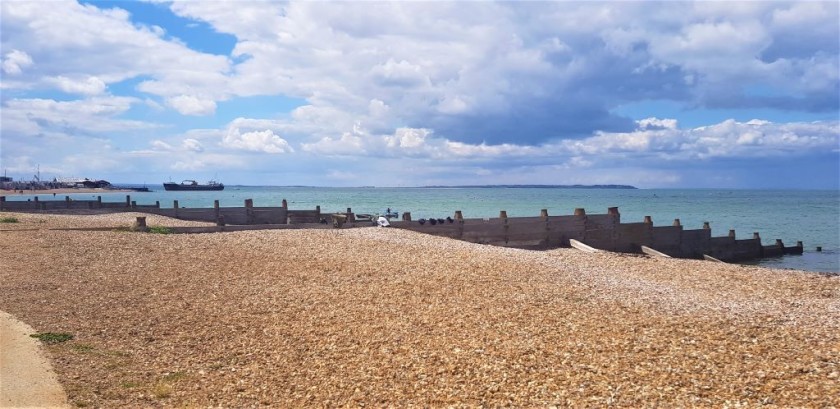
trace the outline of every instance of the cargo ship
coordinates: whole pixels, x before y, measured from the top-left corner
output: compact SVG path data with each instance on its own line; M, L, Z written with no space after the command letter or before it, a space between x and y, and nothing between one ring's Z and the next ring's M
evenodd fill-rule
M193 180L185 180L180 183L168 182L163 184L165 191L220 191L224 189L224 184L214 181L210 181L206 184L200 184Z

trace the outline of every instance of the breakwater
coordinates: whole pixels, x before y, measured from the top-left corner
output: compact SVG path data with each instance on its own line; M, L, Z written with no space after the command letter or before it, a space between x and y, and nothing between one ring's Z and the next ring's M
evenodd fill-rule
M803 248L801 241L794 246L786 246L777 238L773 244L764 245L758 232L747 238L738 239L733 229L724 236L714 238L708 222L698 229L685 229L677 218L670 226L655 226L650 216L639 222L623 223L617 207L609 207L606 214L588 214L584 208L577 208L572 215L549 216L547 209L543 209L538 217L509 217L503 209L496 218L464 218L460 209L446 219L412 220L411 213L403 213L401 220L391 220L392 227L482 244L531 249L545 249L571 246L573 240L601 250L628 253L641 253L648 248L672 257L687 258L710 258L726 261L745 261L788 254L802 254ZM216 199L212 208L183 208L176 199L170 208L162 208L160 203L139 205L126 194L125 201L111 202L103 201L100 195L96 200L79 200L66 196L61 200L8 201L0 195L0 210L25 211L51 211L92 209L104 209L114 211L138 211L181 219L216 223L216 228L191 228L199 232L234 230L229 225L269 228L327 224L342 228L370 226L372 222L358 220L350 207L341 212L322 212L319 205L312 209L292 210L285 199L276 207L255 207L252 199L245 199L242 206L222 207ZM239 226L236 230L249 229Z

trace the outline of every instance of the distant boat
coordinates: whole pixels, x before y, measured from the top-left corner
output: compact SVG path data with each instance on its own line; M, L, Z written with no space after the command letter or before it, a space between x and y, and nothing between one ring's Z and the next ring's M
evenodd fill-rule
M193 180L185 180L180 183L168 182L163 184L165 191L220 191L224 189L224 184L214 181L210 181L206 184L200 184Z

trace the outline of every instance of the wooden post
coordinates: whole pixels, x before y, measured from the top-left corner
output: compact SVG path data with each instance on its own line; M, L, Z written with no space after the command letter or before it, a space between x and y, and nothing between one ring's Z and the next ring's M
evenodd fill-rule
M412 220L410 212L403 212L402 216L402 220L405 221L409 222Z
M223 224L218 224L218 222L221 216L220 211L220 205L219 200L214 200L214 218L217 222L217 225L225 225Z
M783 249L784 247L784 245L781 239L776 239L775 245L778 247Z
M288 204L286 199L282 199L281 206L282 208L287 209L288 209Z
M179 204L178 200L174 200L173 203L174 213L174 217L177 218L178 218L179 210Z
M253 205L253 200L251 199L245 199L244 203L246 215L246 224L252 224L254 220Z
M130 195L126 195L126 207L130 207L131 203Z
M351 208L349 207L348 206L346 214L347 218L347 222L355 222L355 216L352 212Z
M464 226L464 222L463 215L461 210L456 210L454 215L454 219L457 224L458 238L459 239L463 238Z
M618 207L609 207L608 210L608 214L616 216L619 215Z
M737 238L736 237L736 233L734 229L730 229L729 232L729 237L733 239Z
M7 196L0 196L0 210L4 210L5 209L6 197Z
M71 207L71 200L69 196L65 196L65 204L68 209Z
M160 201L156 201L155 205L157 209L158 208L159 210L160 206Z
M551 232L549 218L547 209L541 209L540 218L545 222L544 226L543 245L548 246L550 242L550 230Z
M645 216L644 219L644 224L653 224L652 221L652 217L650 216Z
M710 223L708 222L704 222L703 227L703 229L708 230L712 229L710 227Z
M574 215L577 216L585 216L586 214L585 209L583 208L576 208L574 211Z
M135 221L130 229L132 231L147 232L150 230L149 229L146 224L146 217L136 217L136 221Z
M131 201L131 208L134 209L136 208L136 201Z
M102 208L102 198L101 196L97 196L97 206L98 208Z
M676 227L682 227L681 224L681 222L679 218L675 218L677 219L674 219L673 226Z
M505 210L501 210L499 216L499 217L502 221L503 229L504 240L506 244L509 242L509 230L510 226L508 224L508 218L507 214Z
M759 232L754 232L753 235L753 239L761 240L760 239L760 237Z

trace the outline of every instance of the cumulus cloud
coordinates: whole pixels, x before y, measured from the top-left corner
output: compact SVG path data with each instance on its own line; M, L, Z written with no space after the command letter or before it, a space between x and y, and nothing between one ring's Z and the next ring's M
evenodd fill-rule
M173 2L175 13L204 21L241 39L236 52L251 57L237 66L236 83L244 89L256 86L306 98L320 108L336 109L358 118L364 115L362 101L380 100L389 107L389 115L412 127L427 127L454 140L470 143L543 142L562 136L581 137L596 131L631 131L632 123L610 112L617 103L639 98L681 101L687 106L723 107L736 101L759 106L793 108L802 92L824 95L820 103L805 109L835 109L839 100L827 91L838 87L836 47L815 49L803 55L793 43L772 52L780 57L773 61L763 60L760 55L793 36L790 27L802 28L802 22L819 22L819 33L811 35L825 44L837 39L836 4L801 5L784 3L747 5L734 12L732 7L694 3L647 4L643 3L530 3L523 14L521 5L502 3L435 3L395 3L388 6L342 3L324 9L320 4L300 3L273 5L259 12L253 3L248 6ZM752 95L744 83L775 90L776 98ZM348 22L347 16L354 16L356 21L381 22L362 26ZM280 28L275 31L254 28L256 22Z
M167 104L179 112L184 115L193 115L197 116L212 115L216 109L216 103L212 100L199 98L195 96L187 95L182 95L174 97L167 98Z
M132 98L122 97L105 96L71 101L58 101L50 99L12 99L3 103L3 108L0 112L3 122L3 131L11 133L23 133L36 134L46 132L70 132L93 133L157 128L157 124L139 121L121 119L117 116L126 112L136 100Z
M203 145L197 140L192 138L188 138L184 140L182 144L183 148L189 151L196 152L201 152L204 150Z
M618 165L646 161L665 167L724 159L797 158L837 151L837 121L780 123L773 118L834 118L840 107L840 52L837 2L759 2L591 3L419 2L357 3L191 2L177 1L157 3L190 22L203 22L236 41L230 56L200 52L167 34L168 27L160 27L121 9L120 3L97 5L68 2L0 2L3 88L2 124L4 155L37 156L33 138L71 141L80 134L109 147L148 137L144 129L162 128L146 118L168 118L163 109L191 117L172 123L150 143L153 154L178 153L177 168L202 169L208 164L257 167L279 152L297 160L327 155L347 166L395 166L415 161L409 180L424 172L462 171L463 175L492 178L502 169L522 169L521 173L586 168L595 174ZM297 107L261 105L261 117L236 119L220 130L210 116L249 115L235 107L249 107L254 95L273 101L289 97ZM623 114L621 107L671 104L678 117L638 119L658 112ZM730 121L712 120L704 126L680 127L726 107L738 109ZM745 121L752 110L761 113L762 121Z
M63 76L45 78L47 82L52 83L58 88L66 93L86 95L96 95L104 93L107 86L102 80L96 77L92 76L82 79L73 79Z
M718 158L748 158L782 156L801 156L827 150L837 151L840 144L840 122L785 123L781 124L757 120L745 122L729 120L713 125L684 130L673 127L650 128L650 123L660 123L664 121L654 118L639 121L639 126L634 132L620 133L599 133L592 137L576 141L564 141L559 146L560 150L579 155L586 155L590 157L624 155L632 158L636 154L651 155L670 160L680 159L684 160ZM666 123L675 123L666 119Z
M33 65L33 59L25 52L15 49L5 54L2 61L2 69L5 74L10 75L22 74L23 69Z
M153 150L162 151L171 151L175 149L169 144L163 141L159 140L154 140L150 142L150 144Z
M410 149L418 148L424 145L427 137L433 133L427 129L398 128L393 136L389 136L385 138L387 146L392 149L396 147Z
M229 71L231 63L226 57L204 54L191 49L181 42L166 40L160 28L131 22L131 15L114 3L112 7L99 8L74 2L1 2L0 9L2 20L2 49L11 51L3 56L3 72L10 75L28 75L36 81L10 83L4 80L4 88L34 88L33 84L55 87L65 92L87 95L100 94L110 84L141 76L148 78L145 92L166 97L192 94L189 87L200 90L209 96L202 99L212 101L226 99L227 91L220 84L224 84L225 73ZM199 104L182 99L173 101L175 105L192 115L212 112L209 102L203 101Z
M221 144L223 146L229 148L247 151L260 152L272 154L289 153L295 152L288 142L270 130L256 131L241 133L239 128L231 127L223 138Z

